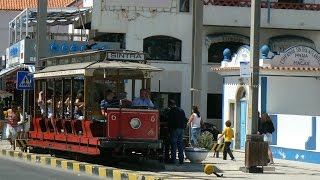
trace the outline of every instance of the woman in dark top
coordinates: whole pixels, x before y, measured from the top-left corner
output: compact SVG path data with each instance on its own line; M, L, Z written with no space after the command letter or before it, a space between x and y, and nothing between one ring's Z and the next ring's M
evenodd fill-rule
M268 114L267 113L263 113L261 117L261 126L259 128L259 134L265 135L264 136L264 141L267 142L268 142L268 156L270 161L269 165L273 165L274 164L272 151L271 150L270 145L272 141L272 134L274 131L274 127L272 122Z

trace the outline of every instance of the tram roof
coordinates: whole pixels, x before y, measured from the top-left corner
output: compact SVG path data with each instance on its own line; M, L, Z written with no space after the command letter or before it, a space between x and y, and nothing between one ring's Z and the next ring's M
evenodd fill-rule
M94 70L101 69L99 70L104 69L108 70L108 75L117 73L121 73L121 75L126 75L130 76L131 75L140 74L144 72L150 72L161 71L164 69L153 66L146 64L134 62L120 61L106 61L98 62L100 61L96 62L88 62L69 64L60 65L52 66L47 67L42 70L35 72L34 77L35 78L56 77L69 76L78 75L91 76ZM112 71L112 70L116 70L117 71ZM133 73L136 72L138 73Z

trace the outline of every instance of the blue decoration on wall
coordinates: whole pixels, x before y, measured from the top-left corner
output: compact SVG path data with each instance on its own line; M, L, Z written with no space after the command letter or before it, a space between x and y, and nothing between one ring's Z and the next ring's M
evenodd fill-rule
M72 44L70 48L70 52L74 52L79 51L79 49L77 45L76 44Z
M100 47L99 45L95 45L94 46L93 45L91 49L93 50L97 50L101 48Z
M230 49L226 48L223 52L224 59L222 60L225 61L229 61L227 62L231 61L231 53Z
M50 46L49 50L50 48L50 52L55 54L59 52L59 45L55 43L53 43L48 46Z
M317 120L316 117L312 117L312 132L311 136L309 136L307 141L305 143L305 149L308 150L316 150L316 124Z
M86 45L81 45L80 47L80 51L86 51L87 49Z
M61 48L62 52L66 53L70 52L69 51L68 45L64 44L61 46Z
M261 48L261 58L265 59L268 58L268 55L270 51L270 49L268 45L263 45Z
M304 162L315 163L320 164L320 160L319 155L320 157L320 152L314 151L303 150L286 148L274 146L271 146L272 151L273 153L273 157L275 158L289 160Z
M14 47L10 49L10 56L13 57L18 57L19 53L19 49L16 47Z
M270 117L273 123L275 131L272 133L272 141L271 145L277 145L277 140L278 132L277 134L278 130L278 115L270 115Z

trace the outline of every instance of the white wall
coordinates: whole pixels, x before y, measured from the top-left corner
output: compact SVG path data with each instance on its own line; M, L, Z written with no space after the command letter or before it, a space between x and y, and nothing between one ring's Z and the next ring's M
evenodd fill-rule
M266 28L276 28L297 29L301 29L320 30L320 21L319 15L318 11L297 10L279 9L271 9L270 23L267 22L267 8L261 8L261 27ZM230 26L250 27L250 12L251 12L249 7L240 7L222 6L218 6L208 5L204 7L204 21L203 21L205 25Z
M316 117L316 146L318 151L320 151L320 117Z
M314 115L312 116L320 115L319 107L320 103L320 98L319 94L320 90L320 81L312 77L308 78L296 77L279 77L268 77L267 102L267 110L269 113L276 114L282 113L283 114L308 115Z
M17 16L20 12L21 11L0 11L0 43L0 55L5 55L6 48L9 46L9 22Z
M161 35L170 36L182 40L182 48L181 55L182 61L175 62L165 61L148 61L153 65L163 68L166 71L158 73L154 73L152 78L151 91L155 92L159 92L158 82L161 81L161 92L172 92L181 93L181 107L185 110L187 115L190 114L191 104L191 90L190 92L191 84L191 68L190 64L192 59L192 17L190 13L181 13L159 12L152 13L149 8L144 11L128 11L122 12L114 10L112 11L99 9L99 13L94 9L93 16L94 20L92 24L93 29L96 29L101 32L107 32L126 33L126 49L138 51L143 51L143 39L152 36ZM98 5L95 1L94 8Z
M278 125L277 132L277 142L276 146L289 148L296 149L305 150L305 143L307 142L309 137L312 136L312 116L289 115L287 114L278 114L277 127ZM316 138L317 147L316 151L320 151L319 142L320 134L318 130L317 135L317 140ZM319 128L319 117L317 117L317 128Z

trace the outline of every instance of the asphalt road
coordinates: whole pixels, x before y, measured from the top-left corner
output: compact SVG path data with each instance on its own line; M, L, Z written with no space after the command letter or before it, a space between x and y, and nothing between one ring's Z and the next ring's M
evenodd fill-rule
M97 180L102 179L97 176L89 176L81 173L77 173L68 171L61 169L50 168L45 166L32 163L25 162L20 160L17 161L13 159L8 159L4 157L0 157L0 180L55 180Z

